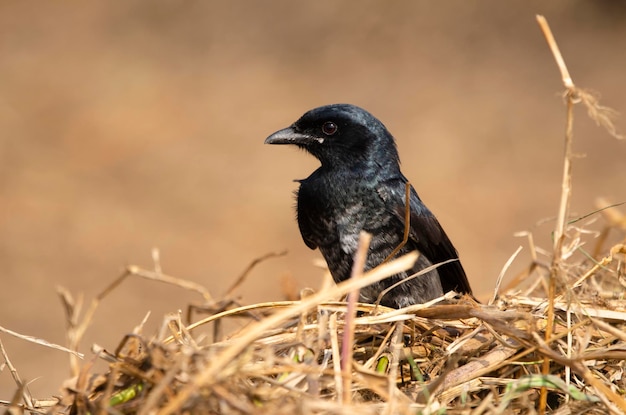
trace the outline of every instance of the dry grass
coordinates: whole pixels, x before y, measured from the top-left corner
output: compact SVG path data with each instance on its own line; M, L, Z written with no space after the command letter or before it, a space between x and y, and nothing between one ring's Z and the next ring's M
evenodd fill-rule
M626 356L626 302L623 298L624 273L622 267L626 246L622 243L613 246L602 259L575 254L582 251L585 238L573 225L567 229L569 260L563 263L565 280L559 282L554 300L554 331L546 335L550 268L538 259L520 281L489 305L475 303L472 299L445 297L426 304L396 310L359 303L352 314L346 303L329 301L407 266L415 257L402 258L364 275L300 300L235 307L230 299L210 303L214 312L195 324L183 324L178 314L165 318L157 335L143 335L140 325L112 354L100 349L95 355L110 362L108 373L92 373L92 361L77 368L77 376L67 383L65 396L49 410L66 413L91 414L114 409L120 413L265 413L282 414L305 413L431 413L435 412L489 414L506 413L534 413L542 388L546 388L548 406L564 413L623 413L626 409L624 375ZM245 321L243 328L223 338L211 339L214 325L234 318ZM152 273L132 267L126 275L144 276ZM542 375L542 367L547 358L550 362L550 373ZM43 407L31 397L29 408ZM353 337L347 348L344 339Z
M161 281L198 292L203 299L202 310L206 318L186 324L178 313L165 318L157 335L144 334L141 323L112 353L99 349L86 364L75 354L70 355L75 378L68 380L60 400L36 401L14 372L18 387L12 401L4 404L12 410L79 414L112 413L327 414L357 413L362 414L464 413L479 414L523 413L625 413L626 312L624 260L626 253L623 214L615 207L600 210L608 224L600 233L589 232L588 217L571 220L569 210L572 105L579 100L604 115L603 109L574 86L561 58L557 57L567 91L568 117L562 200L555 228L554 245L547 256L528 239L534 259L506 290L501 290L499 281L489 305L449 294L429 303L396 310L353 301L360 288L407 268L417 259L414 253L385 264L363 275L357 267L353 279L297 300L241 306L229 295L217 300L202 286L162 274L155 254L155 271L131 267L96 299L85 312L66 290L61 292L68 319L70 348L75 351L102 299L129 276ZM96 374L92 365L97 358L109 361L108 371ZM612 228L620 232L620 242L606 248L606 238ZM223 329L234 318L242 328L223 336ZM364 239L361 256L368 245ZM336 301L348 295L348 302ZM7 355L4 359L14 373Z

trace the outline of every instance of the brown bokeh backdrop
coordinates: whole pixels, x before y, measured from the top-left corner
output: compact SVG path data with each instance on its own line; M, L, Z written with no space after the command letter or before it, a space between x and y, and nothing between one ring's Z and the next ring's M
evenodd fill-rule
M159 247L165 272L204 284L218 297L254 257L288 248L288 256L259 264L240 291L244 303L282 298L282 279L288 275L301 287L318 287L322 272L311 264L319 255L302 244L293 215L293 179L306 177L317 165L313 158L291 148L263 146L266 135L291 123L306 110L327 103L348 102L364 106L384 121L397 139L405 173L441 221L457 247L478 295L489 293L504 262L522 241L512 233L530 228L547 248L551 225L535 227L536 221L556 214L560 188L564 118L559 74L533 16L543 12L552 26L576 83L602 92L603 103L626 113L626 24L623 2L604 1L502 2L359 1L181 2L163 0L90 3L9 1L0 3L0 262L2 266L1 326L64 345L64 316L55 291L59 284L91 299L132 262L149 267L151 247ZM577 110L575 151L588 155L575 161L573 212L591 212L597 195L624 202L626 170L625 144L610 137ZM151 328L167 313L182 308L198 297L172 287L130 279L103 302L83 345L83 353L95 342L110 349L152 309ZM55 393L68 374L67 355L1 335L11 359L38 398ZM0 399L9 399L15 388L6 369L0 375ZM512 269L521 269L529 257L522 254Z

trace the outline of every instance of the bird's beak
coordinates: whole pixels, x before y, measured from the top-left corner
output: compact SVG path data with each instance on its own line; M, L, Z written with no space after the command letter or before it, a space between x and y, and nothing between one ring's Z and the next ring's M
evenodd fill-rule
M264 144L286 144L305 145L313 141L320 142L320 139L309 135L297 132L292 126L287 128L283 129L276 132L267 137Z

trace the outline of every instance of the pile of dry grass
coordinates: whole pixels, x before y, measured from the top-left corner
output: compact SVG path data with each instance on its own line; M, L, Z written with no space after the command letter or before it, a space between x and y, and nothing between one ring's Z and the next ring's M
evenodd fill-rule
M212 303L213 314L198 322L185 326L178 315L165 319L159 335L147 336L138 331L126 337L114 354L99 353L111 362L107 374L91 374L90 365L84 365L53 410L81 414L96 413L113 408L120 413L270 413L274 414L315 413L448 413L532 413L539 403L542 389L546 390L547 406L563 413L620 413L626 411L624 370L626 365L626 305L622 266L626 245L616 244L602 258L581 260L569 254L582 249L583 240L572 225L567 254L559 272L558 295L548 301L550 267L536 260L516 285L486 305L469 298L444 297L427 304L396 310L371 305L328 301L404 268L415 259L413 255L384 265L364 275L297 301L229 307L230 301ZM207 329L231 318L246 319L250 322L224 339L211 340ZM152 273L132 268L129 273L146 276ZM548 320L550 308L554 309L552 325ZM546 326L554 329L546 335ZM542 369L547 361L549 370Z

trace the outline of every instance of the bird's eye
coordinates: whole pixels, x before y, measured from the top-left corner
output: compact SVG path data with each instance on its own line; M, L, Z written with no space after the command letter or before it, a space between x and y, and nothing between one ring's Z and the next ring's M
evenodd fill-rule
M325 135L329 136L333 135L338 131L338 127L334 122L328 121L324 123L322 127L322 131Z

